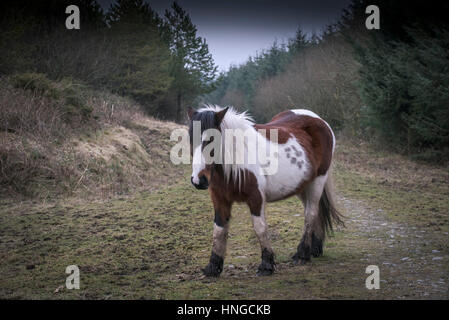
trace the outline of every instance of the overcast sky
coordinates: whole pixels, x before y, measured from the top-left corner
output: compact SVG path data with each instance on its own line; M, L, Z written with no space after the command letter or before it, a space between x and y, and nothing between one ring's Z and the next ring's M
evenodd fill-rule
M296 0L180 0L176 1L189 13L193 23L197 26L198 34L206 39L215 62L221 71L227 70L231 64L239 64L245 62L249 56L254 55L262 50L270 47L276 39L280 43L285 42L295 34L299 24L306 33L319 32L328 24L336 21L341 14L342 9L349 4L351 0L316 0L312 1ZM149 0L150 6L161 15L171 6L172 1L166 0ZM97 0L106 10L114 0Z

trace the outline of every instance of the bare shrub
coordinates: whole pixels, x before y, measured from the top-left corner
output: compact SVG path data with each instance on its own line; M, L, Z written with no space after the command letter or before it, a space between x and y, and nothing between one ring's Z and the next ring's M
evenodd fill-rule
M245 95L242 91L238 90L228 90L225 94L221 100L221 104L223 105L236 107L240 109L244 109L246 102Z
M254 112L257 117L267 121L275 114L287 108L299 108L310 109L324 118L336 129L344 129L352 132L358 130L360 99L356 87L358 65L352 56L351 49L340 34L331 34L328 39L306 49L294 59L282 74L261 82L255 95Z
M10 132L20 135L25 135L30 134L34 136L39 136L47 138L51 136L56 137L63 135L68 126L66 122L61 121L62 111L58 106L58 101L43 94L51 88L44 89L44 85L33 84L21 82L24 87L30 86L39 89L29 91L20 89L13 88L6 78L0 78L0 127L1 131Z

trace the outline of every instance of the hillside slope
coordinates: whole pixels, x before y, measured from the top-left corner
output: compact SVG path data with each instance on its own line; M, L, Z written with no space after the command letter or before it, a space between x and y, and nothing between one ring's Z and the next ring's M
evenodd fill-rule
M101 199L113 196L129 194L141 190L152 190L167 185L177 176L182 175L182 171L164 159L173 144L169 140L171 131L179 125L173 123L159 121L143 115L139 106L134 101L105 92L94 91L71 80L51 81L41 74L19 74L13 77L0 79L0 193L3 199L32 199L49 201L66 196Z

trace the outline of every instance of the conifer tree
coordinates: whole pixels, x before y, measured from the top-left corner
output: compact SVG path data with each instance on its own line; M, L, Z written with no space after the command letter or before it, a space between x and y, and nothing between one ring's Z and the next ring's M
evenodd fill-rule
M449 29L447 23L449 8L448 3L435 4L431 3L419 4L402 1L379 1L378 5L382 8L381 30L369 31L360 29L358 33L354 33L354 26L366 16L363 10L369 1L354 1L351 11L346 13L341 24L343 30L352 42L358 59L361 64L360 73L360 92L366 107L362 109L364 128L382 138L385 144L418 158L437 161L446 158L449 154L449 115L448 111L449 83L448 71L449 59L448 51L449 39Z
M292 38L289 42L289 50L291 54L295 54L306 48L310 43L309 42L306 35L300 26L298 26L294 38Z
M144 105L148 112L153 114L158 112L158 101L164 96L170 85L171 79L169 72L170 52L168 47L159 35L159 27L160 19L147 3L142 0L117 0L111 7L108 13L107 21L110 26L111 38L114 42L117 62L117 70L111 78L110 85L118 93L131 96Z
M174 78L171 89L176 97L176 121L181 121L182 116L183 104L192 101L197 95L209 92L213 89L213 81L216 76L217 67L215 65L209 50L206 40L197 35L197 28L192 22L190 16L175 2L171 5L171 10L166 10L165 15L165 19L162 30L163 37L169 45L172 53L172 59L170 69L170 74Z

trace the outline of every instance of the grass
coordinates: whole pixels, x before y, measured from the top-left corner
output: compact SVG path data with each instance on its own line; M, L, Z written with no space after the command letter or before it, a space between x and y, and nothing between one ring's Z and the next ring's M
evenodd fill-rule
M436 231L449 232L449 169L445 167L439 167L421 163L417 163L399 155L385 153L365 145L361 142L346 142L337 154L335 175L338 183L338 189L351 198L363 200L367 205L387 213L389 219Z
M59 200L45 204L28 201L20 203L4 201L0 203L0 297L11 299L294 299L326 299L447 298L448 265L447 228L448 195L444 168L432 168L430 174L439 177L438 183L424 187L422 180L415 189L406 189L408 185L413 185L409 175L385 183L383 169L373 168L367 158L378 164L391 161L386 170L393 170L397 161L404 163L404 159L391 160L393 156L377 154L365 146L357 147L348 143L339 147L334 172L342 209L348 217L346 228L337 228L333 236L327 239L324 256L304 266L293 266L290 261L300 238L303 225L303 209L301 203L295 198L269 204L267 210L270 235L276 256L277 270L273 276L261 278L255 275L260 259L260 249L252 227L248 208L242 204L234 207L224 271L219 279L203 278L200 269L208 263L211 246L213 219L212 205L207 192L194 190L189 183L190 167L178 168L179 175L168 186L162 183L155 190L109 200L92 202ZM372 263L381 268L381 290L366 290L365 285L365 268ZM81 290L69 290L65 288L65 267L73 264L80 266ZM360 150L354 156L353 148ZM437 256L443 260L433 260Z
M142 194L131 201L117 200L106 203L75 206L60 204L43 208L28 208L18 207L2 217L3 233L2 242L8 246L8 254L2 255L2 296L12 298L92 298L97 299L114 298L149 299L206 298L220 298L244 296L257 297L265 291L260 285L260 278L254 277L259 260L260 252L256 238L250 228L250 216L247 208L241 205L234 208L236 213L231 225L229 256L226 262L227 267L221 280L202 279L198 270L208 262L212 233L211 205L207 193L197 193L187 184L188 178L175 186L152 194ZM311 274L305 274L300 270L313 267L296 267L295 272L283 273L282 269L288 270L289 258L297 244L303 220L292 216L290 209L293 205L300 211L300 203L287 200L279 206L271 206L269 222L273 232L272 237L280 271L265 284L280 294L285 283L295 284L309 277L313 282ZM64 283L66 265L77 264L81 269L83 290L77 291L62 290L55 295L54 290ZM339 258L344 251L314 263L319 266ZM35 266L27 271L27 266Z

